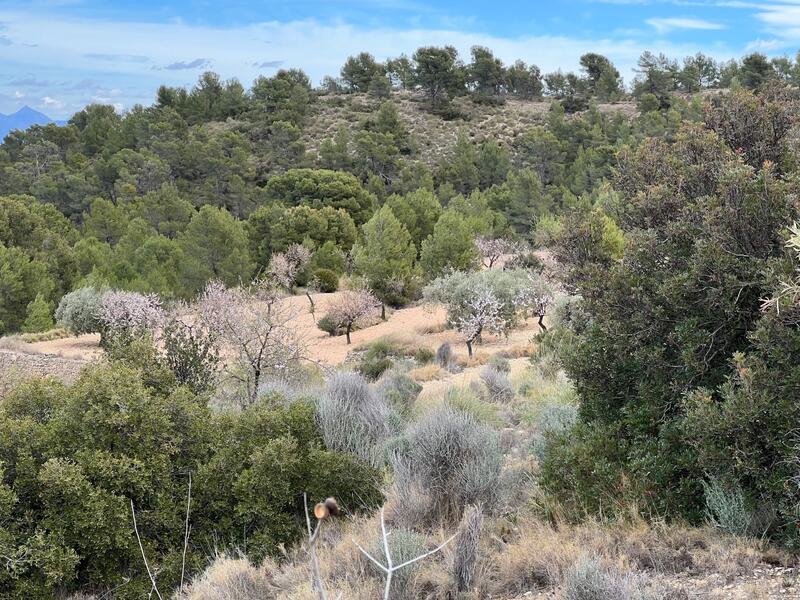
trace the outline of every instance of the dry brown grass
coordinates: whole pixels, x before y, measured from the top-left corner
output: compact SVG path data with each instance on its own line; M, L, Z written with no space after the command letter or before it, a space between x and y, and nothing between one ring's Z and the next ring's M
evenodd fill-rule
M610 525L591 520L581 524L570 524L560 520L547 522L528 516L518 522L504 518L487 519L480 540L472 589L465 594L457 595L452 567L454 548L447 547L439 554L426 559L408 582L403 597L436 600L453 599L508 598L533 592L557 593L567 574L584 557L592 557L619 572L640 575L661 585L661 580L682 581L692 578L726 581L750 573L766 560L791 564L790 556L763 548L758 541L724 536L712 529L659 523L649 524L636 516ZM280 564L269 560L257 568L244 559L220 557L202 574L194 580L182 600L254 600L263 598L317 600L311 587L308 557L302 548L294 548ZM369 600L381 597L382 580L355 546L353 540L366 547L375 543L379 534L379 520L373 518L341 519L324 530L318 549L322 577L330 598ZM394 509L402 499L392 498L386 504L387 526L395 529ZM447 531L428 532L427 545L431 548L446 539ZM753 594L762 588L755 583L750 585Z
M447 377L448 373L436 364L429 364L410 370L409 374L415 381L422 382L427 382L436 380L440 380Z

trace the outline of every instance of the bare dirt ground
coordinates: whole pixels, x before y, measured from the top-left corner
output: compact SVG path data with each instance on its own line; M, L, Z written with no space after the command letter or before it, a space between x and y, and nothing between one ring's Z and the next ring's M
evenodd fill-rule
M315 319L325 315L328 305L339 293L313 294L316 307L314 316L310 312L308 299L303 295L295 295L285 299L295 310L297 315L293 322L306 344L308 358L332 366L343 362L351 350L385 336L397 336L427 347L435 351L438 346L446 341L451 343L457 357L466 358L466 348L455 331L444 329L446 314L444 308L425 305L418 305L396 310L387 310L387 320L356 331L351 334L352 344L348 346L344 336L331 337L317 327ZM51 355L63 358L91 361L101 357L103 352L99 345L100 336L95 333L79 336L27 344L22 344L19 350L26 353ZM476 349L478 356L494 353L514 346L525 346L538 327L532 321L511 333L508 338L485 336L484 343Z

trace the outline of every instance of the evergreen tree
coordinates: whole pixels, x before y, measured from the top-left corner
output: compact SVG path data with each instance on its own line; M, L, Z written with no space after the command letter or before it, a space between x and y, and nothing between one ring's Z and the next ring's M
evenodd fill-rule
M363 239L358 242L354 248L355 270L366 278L367 284L382 303L382 318L385 318L385 304L399 304L405 302L413 292L413 285L417 273L415 268L416 250L409 232L394 215L389 206L384 206L362 227Z

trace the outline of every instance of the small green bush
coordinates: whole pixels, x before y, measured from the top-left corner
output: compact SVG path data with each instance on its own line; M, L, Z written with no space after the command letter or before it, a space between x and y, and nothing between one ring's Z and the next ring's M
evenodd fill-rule
M421 347L415 351L414 356L414 360L421 365L432 363L435 358L435 354L430 348L426 347Z
M326 315L317 320L317 327L321 330L327 333L332 337L336 336L341 334L340 329L335 322Z
M55 324L53 318L53 305L45 299L42 294L37 294L36 298L27 305L27 315L22 327L23 333L39 333L47 331L53 328Z
M313 278L320 292L329 293L337 291L339 283L339 277L334 271L327 269L318 269L313 272Z

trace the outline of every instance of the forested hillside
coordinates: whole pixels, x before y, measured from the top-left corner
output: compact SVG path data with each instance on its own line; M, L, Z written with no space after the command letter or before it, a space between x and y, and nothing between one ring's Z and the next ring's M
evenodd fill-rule
M206 72L192 90L160 88L151 107L138 106L120 116L110 105L91 105L74 115L67 126L46 125L10 133L0 148L0 193L10 198L3 201L3 275L0 319L6 332L20 331L34 307L54 306L65 292L84 284L100 284L175 297L190 297L211 277L230 283L247 280L265 267L271 254L298 242L348 253L356 230L386 198L412 210L407 194L430 206L424 218L438 220L440 211L469 221L474 234L530 236L536 219L572 206L595 203L609 177L617 149L649 136L672 136L682 122L702 117L702 102L691 93L737 81L752 87L762 78L792 79L794 65L759 63L752 57L722 66L701 55L684 60L683 66L662 56L643 55L632 99L624 89L617 70L603 57L589 53L582 58L583 72L540 74L538 68L518 62L506 68L486 49L476 47L469 63L462 63L451 48L421 48L415 55L379 64L367 53L348 59L338 80L329 79L317 90L299 69L257 79L249 89ZM425 223L419 236L431 234L433 223Z
M189 600L283 598L501 598L543 596L577 600L688 598L777 565L769 590L789 597L800 544L800 366L800 173L797 156L800 63L753 54L721 65L701 54L678 61L645 52L628 86L608 59L592 52L581 57L580 73L541 73L535 65L504 64L480 46L463 61L452 47L428 47L381 64L366 52L353 57L317 88L296 68L257 78L249 88L206 72L192 89L161 87L152 103L120 114L108 105L88 105L62 126L52 124L9 133L0 151L0 343L23 345L32 334L84 340L102 357L68 379L33 378L0 390L0 596L17 599L174 597ZM307 349L322 339L342 350L327 362ZM682 580L708 576L695 590Z

